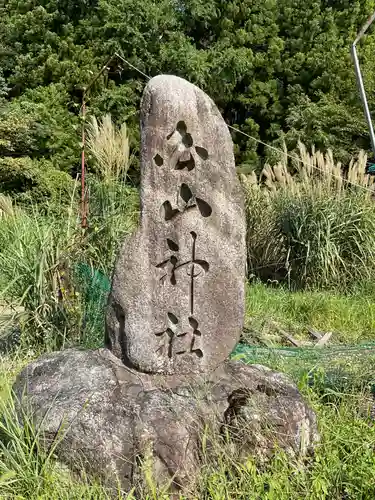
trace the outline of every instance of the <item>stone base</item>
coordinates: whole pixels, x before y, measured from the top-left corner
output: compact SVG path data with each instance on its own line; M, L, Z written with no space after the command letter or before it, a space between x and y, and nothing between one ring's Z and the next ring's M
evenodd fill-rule
M59 443L56 450L59 459L73 470L81 469L100 477L110 486L120 484L123 490L129 490L140 475L139 463L146 458L150 458L157 482L172 481L174 488L190 486L199 473L200 439L204 428L208 426L218 435L227 429L243 453L249 455L268 456L277 445L295 456L309 453L318 437L315 415L306 405L296 387L283 375L264 367L228 361L208 376L166 376L142 374L126 367L106 349L87 351L73 349L45 355L24 369L13 386L18 401L17 406L21 420L25 411L32 412L33 421L41 431L43 446L49 446L58 435Z

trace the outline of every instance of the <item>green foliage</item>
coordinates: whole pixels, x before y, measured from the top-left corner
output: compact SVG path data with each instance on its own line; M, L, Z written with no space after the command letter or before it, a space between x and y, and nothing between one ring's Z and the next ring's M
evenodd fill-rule
M63 426L47 452L39 445L43 437L40 432L34 428L31 417L25 411L22 415L22 423L12 401L11 387L12 377L14 370L21 367L25 360L17 360L12 363L2 361L0 365L0 411L1 415L0 430L0 490L2 498L11 499L15 498L19 499L50 500L81 500L85 499L106 500L111 499L110 492L98 484L82 475L79 483L65 467L55 462L55 451L56 447L66 431Z
M16 95L28 88L47 85L51 83L62 82L71 91L77 82L89 76L91 60L90 56L91 51L80 44L82 34L79 26L89 17L94 20L97 1L79 2L79 6L73 6L74 2L61 2L57 0L32 2L28 1L20 3L14 0L0 3L1 22L0 27L0 36L2 47L2 67L9 83L12 95Z
M0 155L14 157L27 156L34 159L48 159L56 169L63 170L70 172L79 164L80 145L78 131L78 118L68 110L69 96L62 85L58 84L27 91L23 96L10 102L1 109L0 116Z
M76 302L75 291L69 281L69 265L77 252L76 245L77 232L74 220L56 219L41 216L39 212L30 215L23 213L5 218L0 225L0 254L1 282L5 284L1 294L6 300L8 298L24 309L25 313L22 318L25 331L25 341L33 345L40 344L53 348L60 348L66 340L74 341L78 338L80 317Z
M319 101L313 102L306 96L300 96L290 106L286 120L288 130L283 137L290 149L295 149L299 140L310 148L314 146L322 151L332 148L335 157L347 163L350 161L352 155L356 153L359 149L368 147L368 130L362 116L354 106L345 105L341 102L335 102L334 98L323 95ZM349 144L348 137L351 141Z
M291 282L298 286L322 287L337 286L345 287L361 280L368 280L374 273L372 264L375 260L374 236L375 226L375 212L373 203L360 194L349 194L338 199L334 197L325 198L315 194L298 199L285 193L275 204L273 208L277 214L277 225L280 236L283 240L287 251L287 260L290 264L289 275Z
M79 163L80 145L78 135L78 118L68 110L69 98L63 86L58 84L27 91L24 95L5 104L0 110L0 192L13 196L18 202L26 203L35 202L42 204L61 199L69 202L70 193L73 185L72 174Z
M278 327L288 332L298 340L311 340L307 329L323 332L333 332L332 344L352 344L375 340L375 312L374 285L368 291L362 282L349 294L345 294L341 291L325 291L307 290L295 292L291 292L285 287L269 287L256 281L248 286L246 300L246 331L243 338L250 344L254 344L256 339L263 339L263 345L276 346L281 339L278 333Z
M375 7L374 0L331 2L324 0L199 0L189 1L160 0L87 0L79 3L48 0L21 3L14 0L0 4L0 68L0 101L6 97L10 103L5 112L5 123L0 126L0 150L3 154L40 156L51 160L55 168L74 173L79 165L78 113L82 91L110 55L117 51L147 74L153 76L162 72L178 74L201 86L217 103L227 121L253 136L277 145L284 139L291 150L299 139L323 149L331 148L339 159L346 161L353 152L363 147L369 150L369 139L358 95L350 53L350 44L360 26ZM120 61L113 61L91 89L88 103L97 118L110 112L117 124L128 122L132 150L137 152L139 102L146 79ZM260 144L234 133L237 165L248 168L259 168L260 161L267 153ZM372 58L375 46L375 36L370 32L359 49L370 106L374 108L375 82Z
M321 384L323 373L316 376L312 387L305 376L299 380L299 386L304 396L317 414L321 439L313 456L303 463L280 452L266 464L260 464L252 457L239 457L229 440L211 437L208 431L202 436L202 452L200 457L202 461L197 488L193 491L181 492L179 498L183 500L190 498L211 499L246 499L285 500L305 498L309 500L340 499L372 499L375 493L375 466L373 448L375 440L375 428L369 416L373 400L370 393L364 386L359 391L355 384L344 391L336 394L336 399L327 404L327 392L323 393ZM0 365L0 412L2 416L0 426L1 437L0 448L0 490L4 498L15 498L35 500L46 499L94 499L102 500L121 496L120 492L110 492L83 473L76 477L55 460L54 449L65 432L63 427L48 452L43 452L39 444L42 437L26 413L23 417L22 426L18 424L16 412L10 398L10 388L15 375L30 359L10 360L4 359ZM169 497L155 485L151 475L145 467L145 488L136 494L140 500L165 499ZM131 500L136 497L130 491L124 498ZM358 373L361 378L364 374L363 370ZM289 366L283 365L287 372ZM289 368L293 368L290 361Z
M39 203L41 208L51 202L56 203L62 202L69 203L72 190L74 183L71 177L66 173L53 168L50 162L44 160L40 161L31 159L27 157L11 158L13 157L4 157L0 159L0 192L11 196L20 204L27 205Z
M175 73L202 87L217 103L227 122L263 141L294 149L300 141L323 150L330 149L344 163L360 148L369 149L369 139L358 96L349 49L356 32L375 7L375 0L84 0L77 2L72 0L0 1L0 296L21 308L22 345L44 350L75 344L95 347L102 344L104 295L98 292L102 277L110 276L119 242L135 228L138 216L138 195L135 189L123 184L119 176L108 175L105 183L89 172L101 172L99 156L88 155L89 228L80 231L74 178L79 168L81 145L79 112L83 89L115 50L147 74ZM287 282L289 288L308 287L308 291L292 293L283 288L270 289L258 284L248 289L247 324L253 336L272 336L275 321L304 341L308 327L333 332L339 342L373 339L374 323L373 285L374 277L374 205L367 195L342 188L343 181L332 183L336 166L320 179L310 175L308 181L297 167L298 189L284 172L281 177L287 189L273 188L267 177L265 181L271 192L261 188L248 190L247 205L249 272L266 280ZM353 380L339 396L326 388L326 374L315 373L312 384L305 378L298 382L318 414L322 440L313 460L305 468L281 454L262 468L251 459L241 463L222 442L215 443L202 469L197 498L331 499L374 497L374 428L369 422L370 397L365 383L373 376L361 369L361 361L349 364ZM53 461L53 446L47 455L38 446L38 433L27 419L18 427L13 406L5 405L7 388L16 370L0 366L1 409L0 438L0 492L6 498L54 499L109 498L109 493L99 485L79 482ZM127 122L130 150L136 156L139 149L138 111L145 79L121 61L113 61L88 94L88 113L100 119L109 112L117 126ZM263 159L272 155L255 141L234 133L236 162L243 171L259 170ZM375 107L375 78L373 67L375 36L371 31L358 48L371 110ZM269 359L269 366L290 373L294 378L299 371L295 360ZM150 478L143 498L164 498ZM126 173L129 179L138 180L137 158ZM361 174L352 181L369 188L369 181ZM335 295L326 291L335 286L352 295ZM364 292L363 280L370 280L371 291ZM315 166L325 165L317 155ZM373 362L364 368L373 373ZM83 278L82 269L93 271Z
M125 235L131 233L134 229L138 221L139 211L139 196L137 190L126 185L123 182L115 181L104 183L100 182L95 176L88 176L87 180L87 184L90 200L90 214L88 234L89 236L89 243L86 251L91 262L95 262L97 268L101 270L108 276L112 273L112 271L119 244L121 243Z
M36 121L31 113L26 113L16 100L14 104L10 104L2 107L1 111L0 134L0 151L2 155L7 156L17 155L18 156L25 155L33 152L37 150L37 143L34 132Z

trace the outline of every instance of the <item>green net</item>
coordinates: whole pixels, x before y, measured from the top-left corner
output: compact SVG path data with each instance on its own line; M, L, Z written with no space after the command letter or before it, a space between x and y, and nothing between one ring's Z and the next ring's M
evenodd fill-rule
M108 277L101 272L95 269L91 266L85 263L78 263L74 271L75 277L75 281L78 285L82 296L84 320L83 321L83 341L87 347L98 347L103 344L103 340L105 320L105 310L107 299L110 289L110 281Z

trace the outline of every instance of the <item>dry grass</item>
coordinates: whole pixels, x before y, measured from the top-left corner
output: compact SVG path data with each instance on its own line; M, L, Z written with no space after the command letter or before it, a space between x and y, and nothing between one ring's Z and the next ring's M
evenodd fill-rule
M95 169L100 178L105 182L116 180L125 179L128 170L131 162L129 140L126 124L124 122L119 129L112 123L111 115L107 114L100 120L93 116L87 129L87 143L88 149L95 162Z
M335 162L332 151L328 150L325 154L314 149L309 153L304 145L300 141L297 153L290 155L284 146L284 153L278 163L274 165L266 164L258 177L253 171L250 175L242 175L241 179L247 189L260 189L267 188L271 193L281 189L285 189L294 194L303 194L307 192L324 193L344 194L349 187L358 187L371 198L375 191L375 177L366 174L366 167L367 157L364 151L360 152L357 158L353 158L346 169L340 162Z
M10 197L0 194L0 218L15 215L15 209L13 205L12 199Z

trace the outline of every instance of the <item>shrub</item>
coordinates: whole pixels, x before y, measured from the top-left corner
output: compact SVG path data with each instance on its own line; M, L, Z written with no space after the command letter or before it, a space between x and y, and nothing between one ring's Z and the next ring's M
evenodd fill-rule
M28 157L32 159L49 160L56 169L71 172L80 164L80 157L79 123L77 115L69 111L71 104L69 95L60 83L28 90L24 95L9 102L0 108L0 154L5 156L22 157Z
M311 193L301 197L285 195L275 200L275 207L279 232L283 239L283 244L287 252L286 264L291 282L297 286L316 286L323 287L352 285L358 281L369 279L373 273L373 264L375 260L374 236L375 232L375 208L373 203L357 193L347 193L339 197L331 196L327 197Z
M27 205L38 203L40 206L53 203L65 204L69 203L74 182L70 175L54 168L50 162L34 160L28 157L13 158L11 157L0 158L0 192L10 196L20 204Z
M125 125L116 130L108 114L99 124L94 117L88 132L88 149L93 161L93 170L96 174L88 173L86 186L89 206L88 228L81 230L79 223L76 184L67 173L56 169L50 161L33 159L27 156L16 158L8 157L0 159L0 190L11 197L26 210L17 212L16 216L4 218L0 225L0 291L3 297L16 301L25 310L24 331L23 337L29 343L40 343L47 347L60 347L65 343L85 343L92 346L102 342L104 329L104 304L108 287L95 291L93 287L105 282L111 273L118 247L124 236L134 230L138 217L139 196L137 190L126 185L124 181L130 162L128 138ZM0 206L11 210L7 198L1 198Z
M366 157L361 153L357 161L352 161L345 173L340 164L335 164L331 152L324 155L318 151L309 155L301 143L299 149L299 159L294 160L294 175L290 173L287 155L273 167L266 165L259 179L254 173L250 176L242 176L246 197L248 266L250 274L258 276L264 280L288 281L291 287L313 287L350 286L359 280L373 276L373 264L375 260L375 206L372 198L374 185L372 177L365 174Z
M23 339L29 344L41 343L51 348L61 347L66 340L78 339L81 318L74 287L69 280L69 269L78 252L79 235L76 228L76 222L73 217L66 217L40 216L36 209L34 213L30 214L20 212L15 217L8 217L1 221L0 228L0 281L2 285L1 296L14 302L24 309L23 319L24 333Z
M103 339L104 325L103 296L95 305L101 308L99 321L91 303L95 299L91 283L82 282L77 272L78 266L82 264L96 271L101 270L106 277L110 276L118 247L125 235L134 229L138 216L138 192L117 181L112 181L105 184L98 181L95 177L88 176L88 185L90 196L90 205L89 228L83 233L80 227L78 214L75 208L75 192L71 191L71 205L47 202L41 207L33 205L26 211L15 209L14 214L0 218L0 295L25 309L23 320L24 330L23 339L29 344L41 344L49 348L57 348L66 343L70 344L83 343L95 345Z
M125 235L131 233L135 228L138 220L139 208L139 195L136 189L128 186L121 181L111 180L105 183L99 181L97 177L93 175L88 175L87 180L87 188L89 204L89 209L86 254L90 261L95 262L95 265L107 274L111 274L118 247Z

